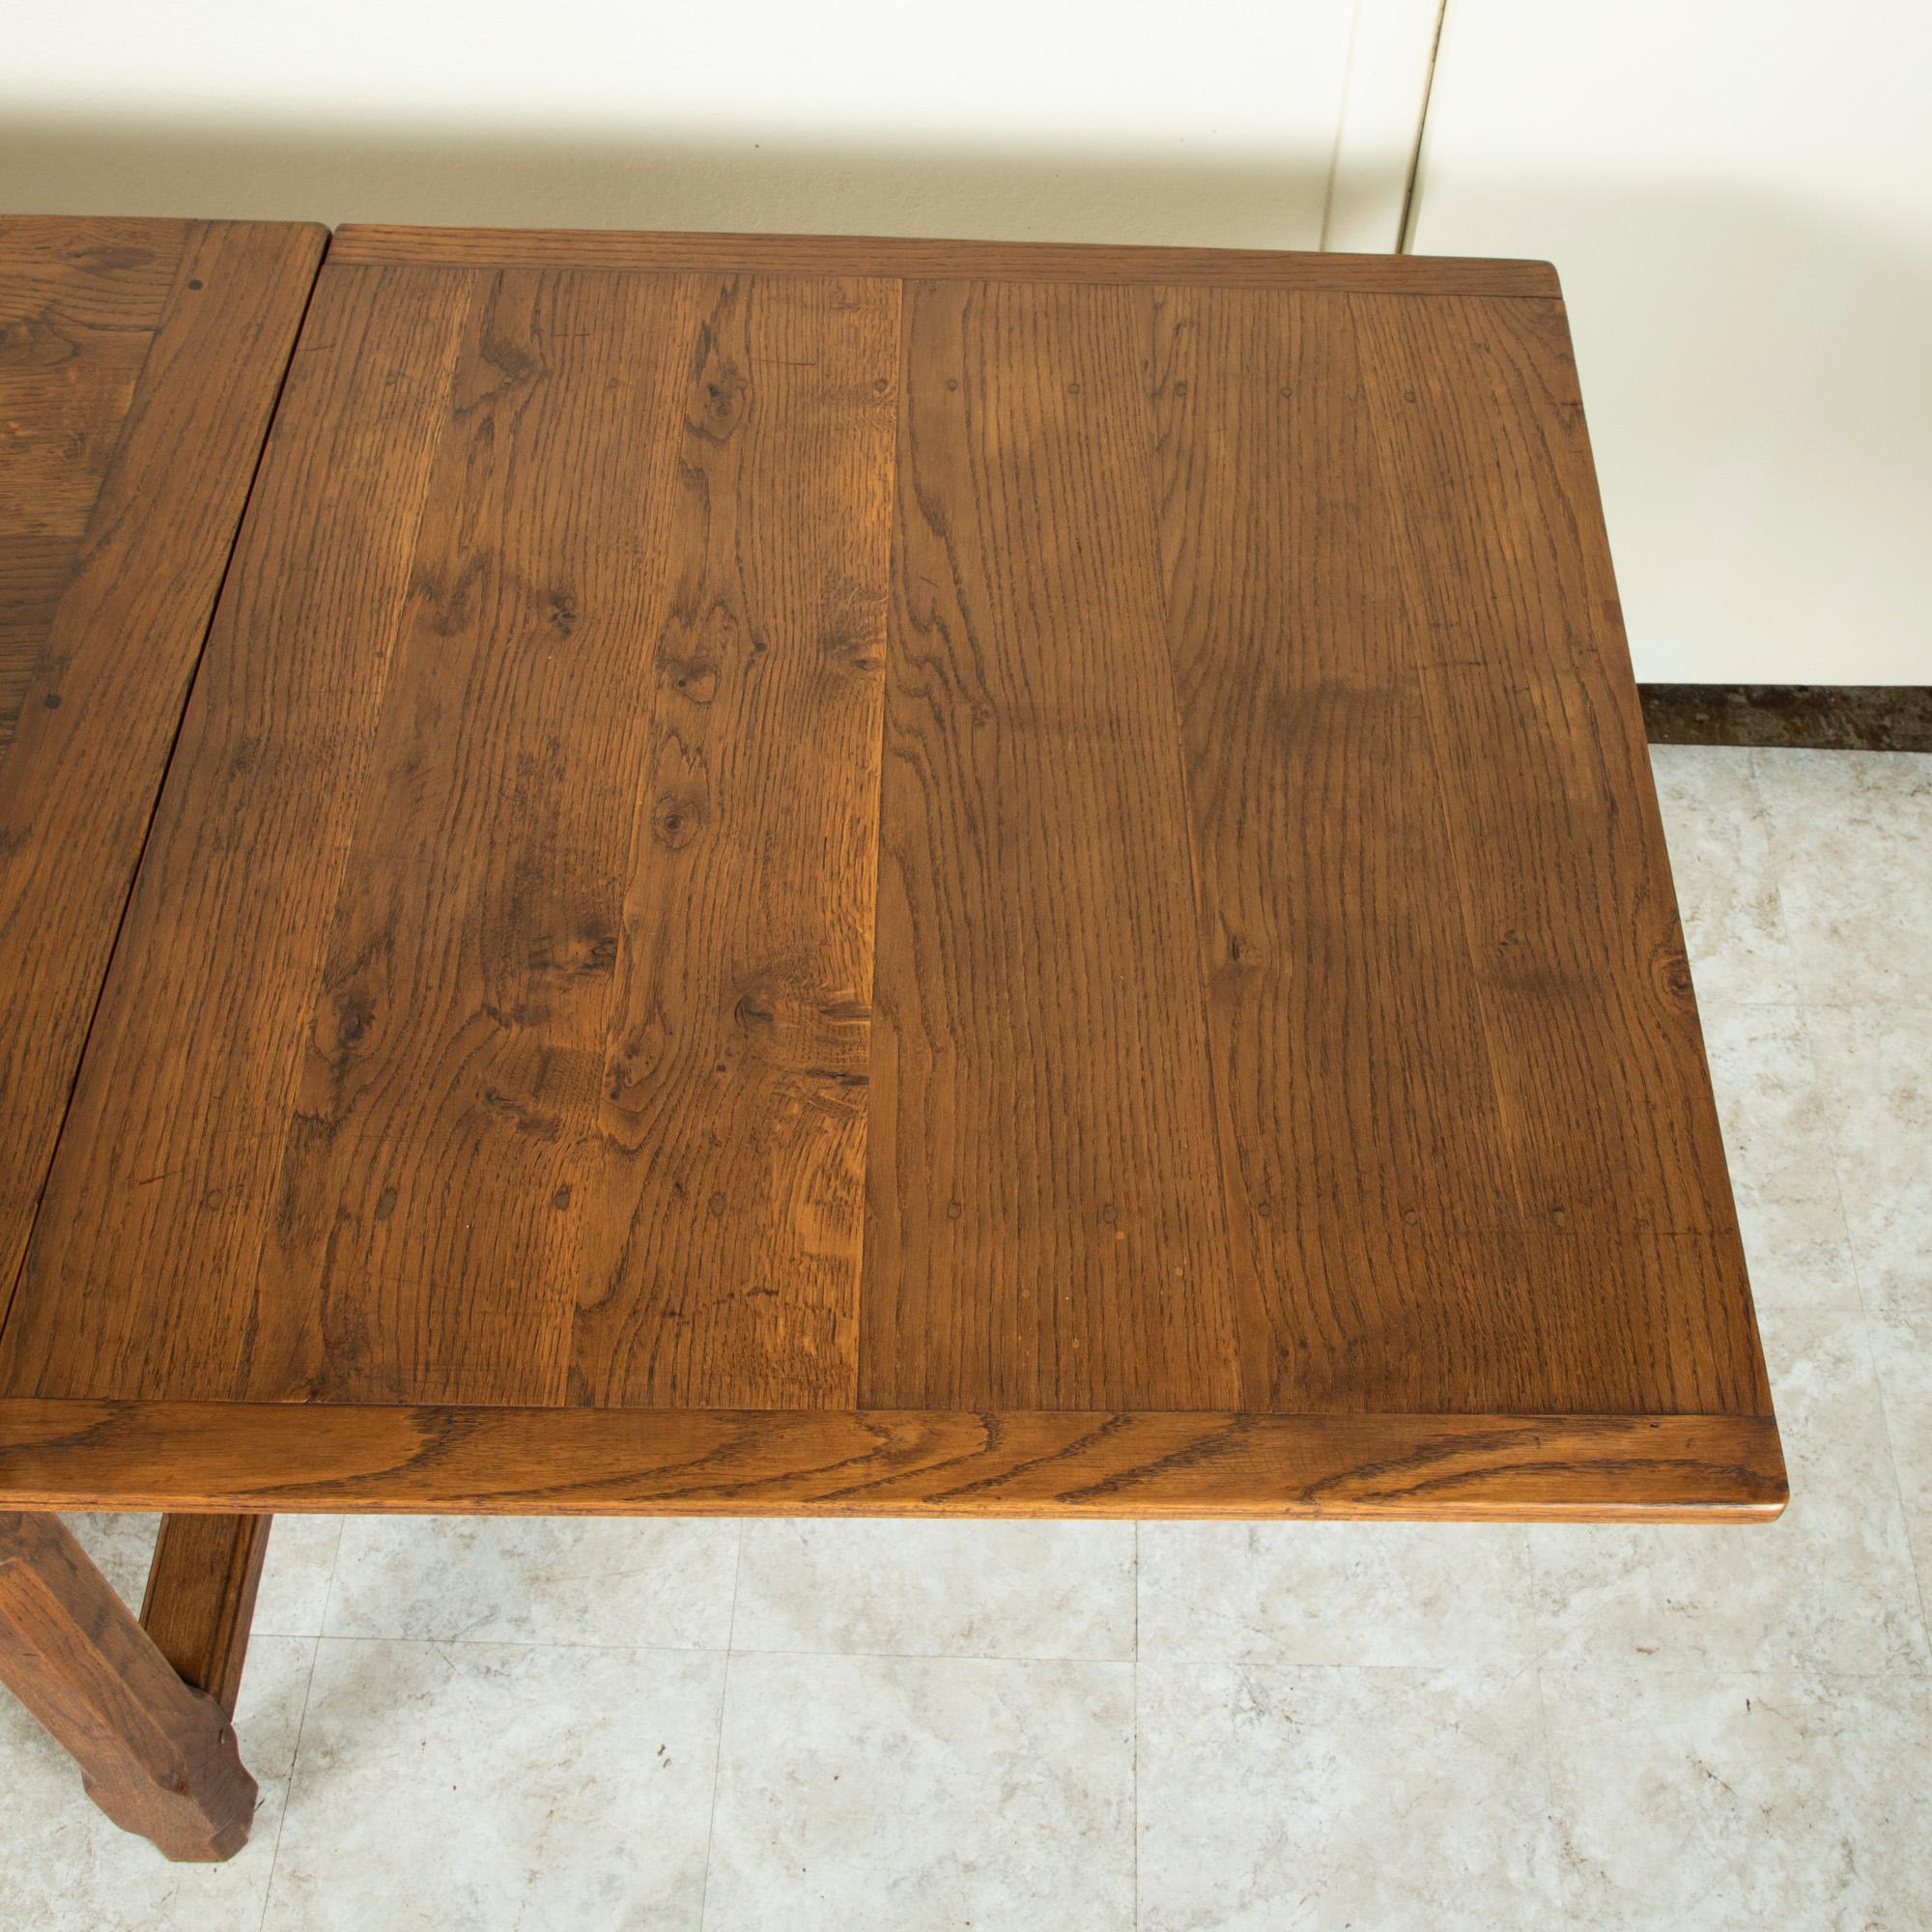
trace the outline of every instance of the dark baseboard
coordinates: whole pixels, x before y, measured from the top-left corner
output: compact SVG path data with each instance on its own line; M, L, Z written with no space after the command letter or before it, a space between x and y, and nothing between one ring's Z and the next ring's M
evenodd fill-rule
M1932 687L1922 686L1720 685L1649 684L1639 685L1648 740L1655 744L1912 752L1932 752Z

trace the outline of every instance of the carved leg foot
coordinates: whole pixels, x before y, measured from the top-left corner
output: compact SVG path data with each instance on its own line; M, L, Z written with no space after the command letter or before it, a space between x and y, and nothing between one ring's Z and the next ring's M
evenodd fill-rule
M231 1858L247 1840L258 1789L240 1760L236 1737L223 1703L184 1681L56 1516L0 1512L0 1678L77 1762L88 1793L114 1823L148 1837L172 1861L213 1861Z

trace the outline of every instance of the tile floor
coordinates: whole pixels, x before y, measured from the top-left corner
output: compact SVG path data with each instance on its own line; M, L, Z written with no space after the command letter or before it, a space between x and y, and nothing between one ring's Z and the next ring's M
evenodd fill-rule
M281 1520L276 1526L239 1722L264 1796L252 1844L225 1868L173 1868L94 1813L68 1764L0 1697L0 1885L7 1929L75 1928L792 1932L1261 1932L1283 1928L1908 1932L1932 1916L1932 756L1665 749L1655 754L1796 1495L1769 1529L602 1522ZM153 1522L95 1518L84 1535L122 1588L138 1596Z

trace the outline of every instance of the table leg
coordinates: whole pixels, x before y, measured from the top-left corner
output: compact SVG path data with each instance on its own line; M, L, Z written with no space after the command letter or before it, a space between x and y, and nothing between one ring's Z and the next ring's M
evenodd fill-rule
M242 1556L242 1589L214 1590L204 1568L201 1589L176 1585L188 1570L168 1553L170 1530L165 1522L148 1596L171 1607L173 1637L210 1671L213 1693L188 1683L120 1599L56 1516L0 1512L0 1678L79 1764L88 1794L116 1824L150 1838L170 1860L209 1861L228 1859L247 1841L258 1787L242 1766L223 1696L232 1696L238 1674L265 1531L228 1532L230 1546ZM177 1550L207 1548L208 1531L175 1539ZM191 1636L195 1619L182 1608L190 1600L203 1605L201 1639ZM267 1520L209 1519L210 1522L236 1524Z
M185 1683L214 1698L228 1717L234 1713L272 1517L264 1516L166 1515L162 1519L140 1616L141 1625Z

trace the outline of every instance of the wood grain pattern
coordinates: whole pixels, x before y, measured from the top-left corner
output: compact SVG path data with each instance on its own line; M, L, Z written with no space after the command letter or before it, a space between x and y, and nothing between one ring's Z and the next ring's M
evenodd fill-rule
M323 244L323 230L286 224L0 219L0 1312L13 1287L185 700Z
M1284 1415L1073 1411L528 1409L456 1407L0 1401L0 1492L41 1508L96 1507L105 1495L134 1509L191 1501L199 1509L400 1513L1361 1519L1713 1521L1772 1519L1787 1499L1776 1426L1766 1417Z
M322 276L190 703L52 1174L26 1281L0 1341L0 1386L35 1386L59 1378L62 1357L119 1385L159 1390L182 1378L200 1391L242 1394L250 1369L255 1276L299 1073L300 1020L315 987L413 553L416 508L440 422L470 288L459 273L400 270L345 280Z
M854 1401L864 1204L879 748L890 555L898 289L871 280L679 282L689 306L667 339L678 360L676 486L647 539L674 563L653 649L652 701L607 1026L598 1151L570 1346L573 1399L600 1405L846 1407Z
M1298 1409L1767 1409L1735 1230L1645 753L1619 696L1630 683L1562 327L1529 305L1441 301L1421 331L1352 297L1226 295L1163 289L1155 345L1156 459L1176 669L1195 821L1216 1106L1243 1309L1243 1404ZM1533 680L1561 678L1569 704L1537 704Z
M71 1144L43 1217L35 1277L68 1285L8 1331L7 1360L26 1365L49 1322L69 1369L38 1368L37 1391L71 1394L102 1374L133 1393L309 1400L665 1401L793 1406L852 1400L897 292L866 284L400 270L326 276L184 742L180 810L162 813ZM167 1349L148 1346L153 1309L89 1293L113 1238L97 1211L105 1197L175 1262L147 1293L171 1299ZM142 1050L154 1002L197 1018L163 1061ZM811 545L773 541L803 517Z
M213 1861L228 1859L246 1842L258 1789L242 1764L229 1716L213 1698L184 1683L59 1520L45 1515L0 1513L0 1678L77 1762L89 1796L120 1827L150 1838L170 1861Z
M909 242L355 231L325 267L194 692L0 1350L0 1499L245 1513L281 1507L1501 1516L1775 1514L1784 1480L1559 301L1520 265L1395 265Z
M330 250L331 265L429 264L469 268L543 267L589 270L856 276L1099 284L1188 280L1213 287L1321 288L1389 294L1463 294L1552 298L1560 293L1556 272L1548 262L1079 243L1011 242L932 239L652 232L445 228L349 223L335 232Z
M626 498L620 458L636 415L624 376L663 317L650 305L516 273L461 284L462 323L446 393L425 399L435 452L406 496L413 542L365 621L393 639L369 705L366 779L349 815L316 986L292 984L306 1030L289 1125L269 1110L250 1122L270 1147L286 1131L273 1186L259 1208L248 1394L343 1400L461 1395L480 1379L516 1401L554 1400L562 1384L578 1217L552 1205L580 1191L600 1075L599 1022L615 949L618 887L633 816L636 666L611 614L636 600L637 554L612 537L611 507ZM664 445L667 410L635 423L642 448ZM344 414L383 410L382 392L361 388ZM368 1334L395 1333L401 1346L376 1355L362 1344ZM494 1204L482 1225L465 1203Z
M1168 286L1151 317L1153 463L1168 622L1197 862L1199 950L1233 1267L1242 1311L1240 1403L1264 1409L1349 1410L1364 1401L1409 1409L1509 1409L1542 1385L1548 1359L1516 1252L1488 1045L1477 1023L1433 750L1415 686L1419 624L1402 589L1399 537L1379 463L1360 425L1366 377L1347 297L1226 295Z
M1185 818L1146 473L1143 290L928 282L909 289L899 530L884 796L870 1238L864 1286L861 1402L875 1406L1220 1408L1237 1403L1211 1101L1207 1083Z
M184 1683L210 1695L231 1719L238 1699L249 1635L272 1519L265 1515L168 1515L161 1520L140 1614L140 1624Z
M1562 1388L1562 1406L1769 1411L1770 1402L1701 1036L1562 310L1448 299L1436 306L1426 355L1365 305L1351 304L1372 368L1370 417L1405 538L1405 590L1434 639L1418 663L1474 981L1507 1131L1504 1140L1539 1321L1550 1337L1548 1386Z

